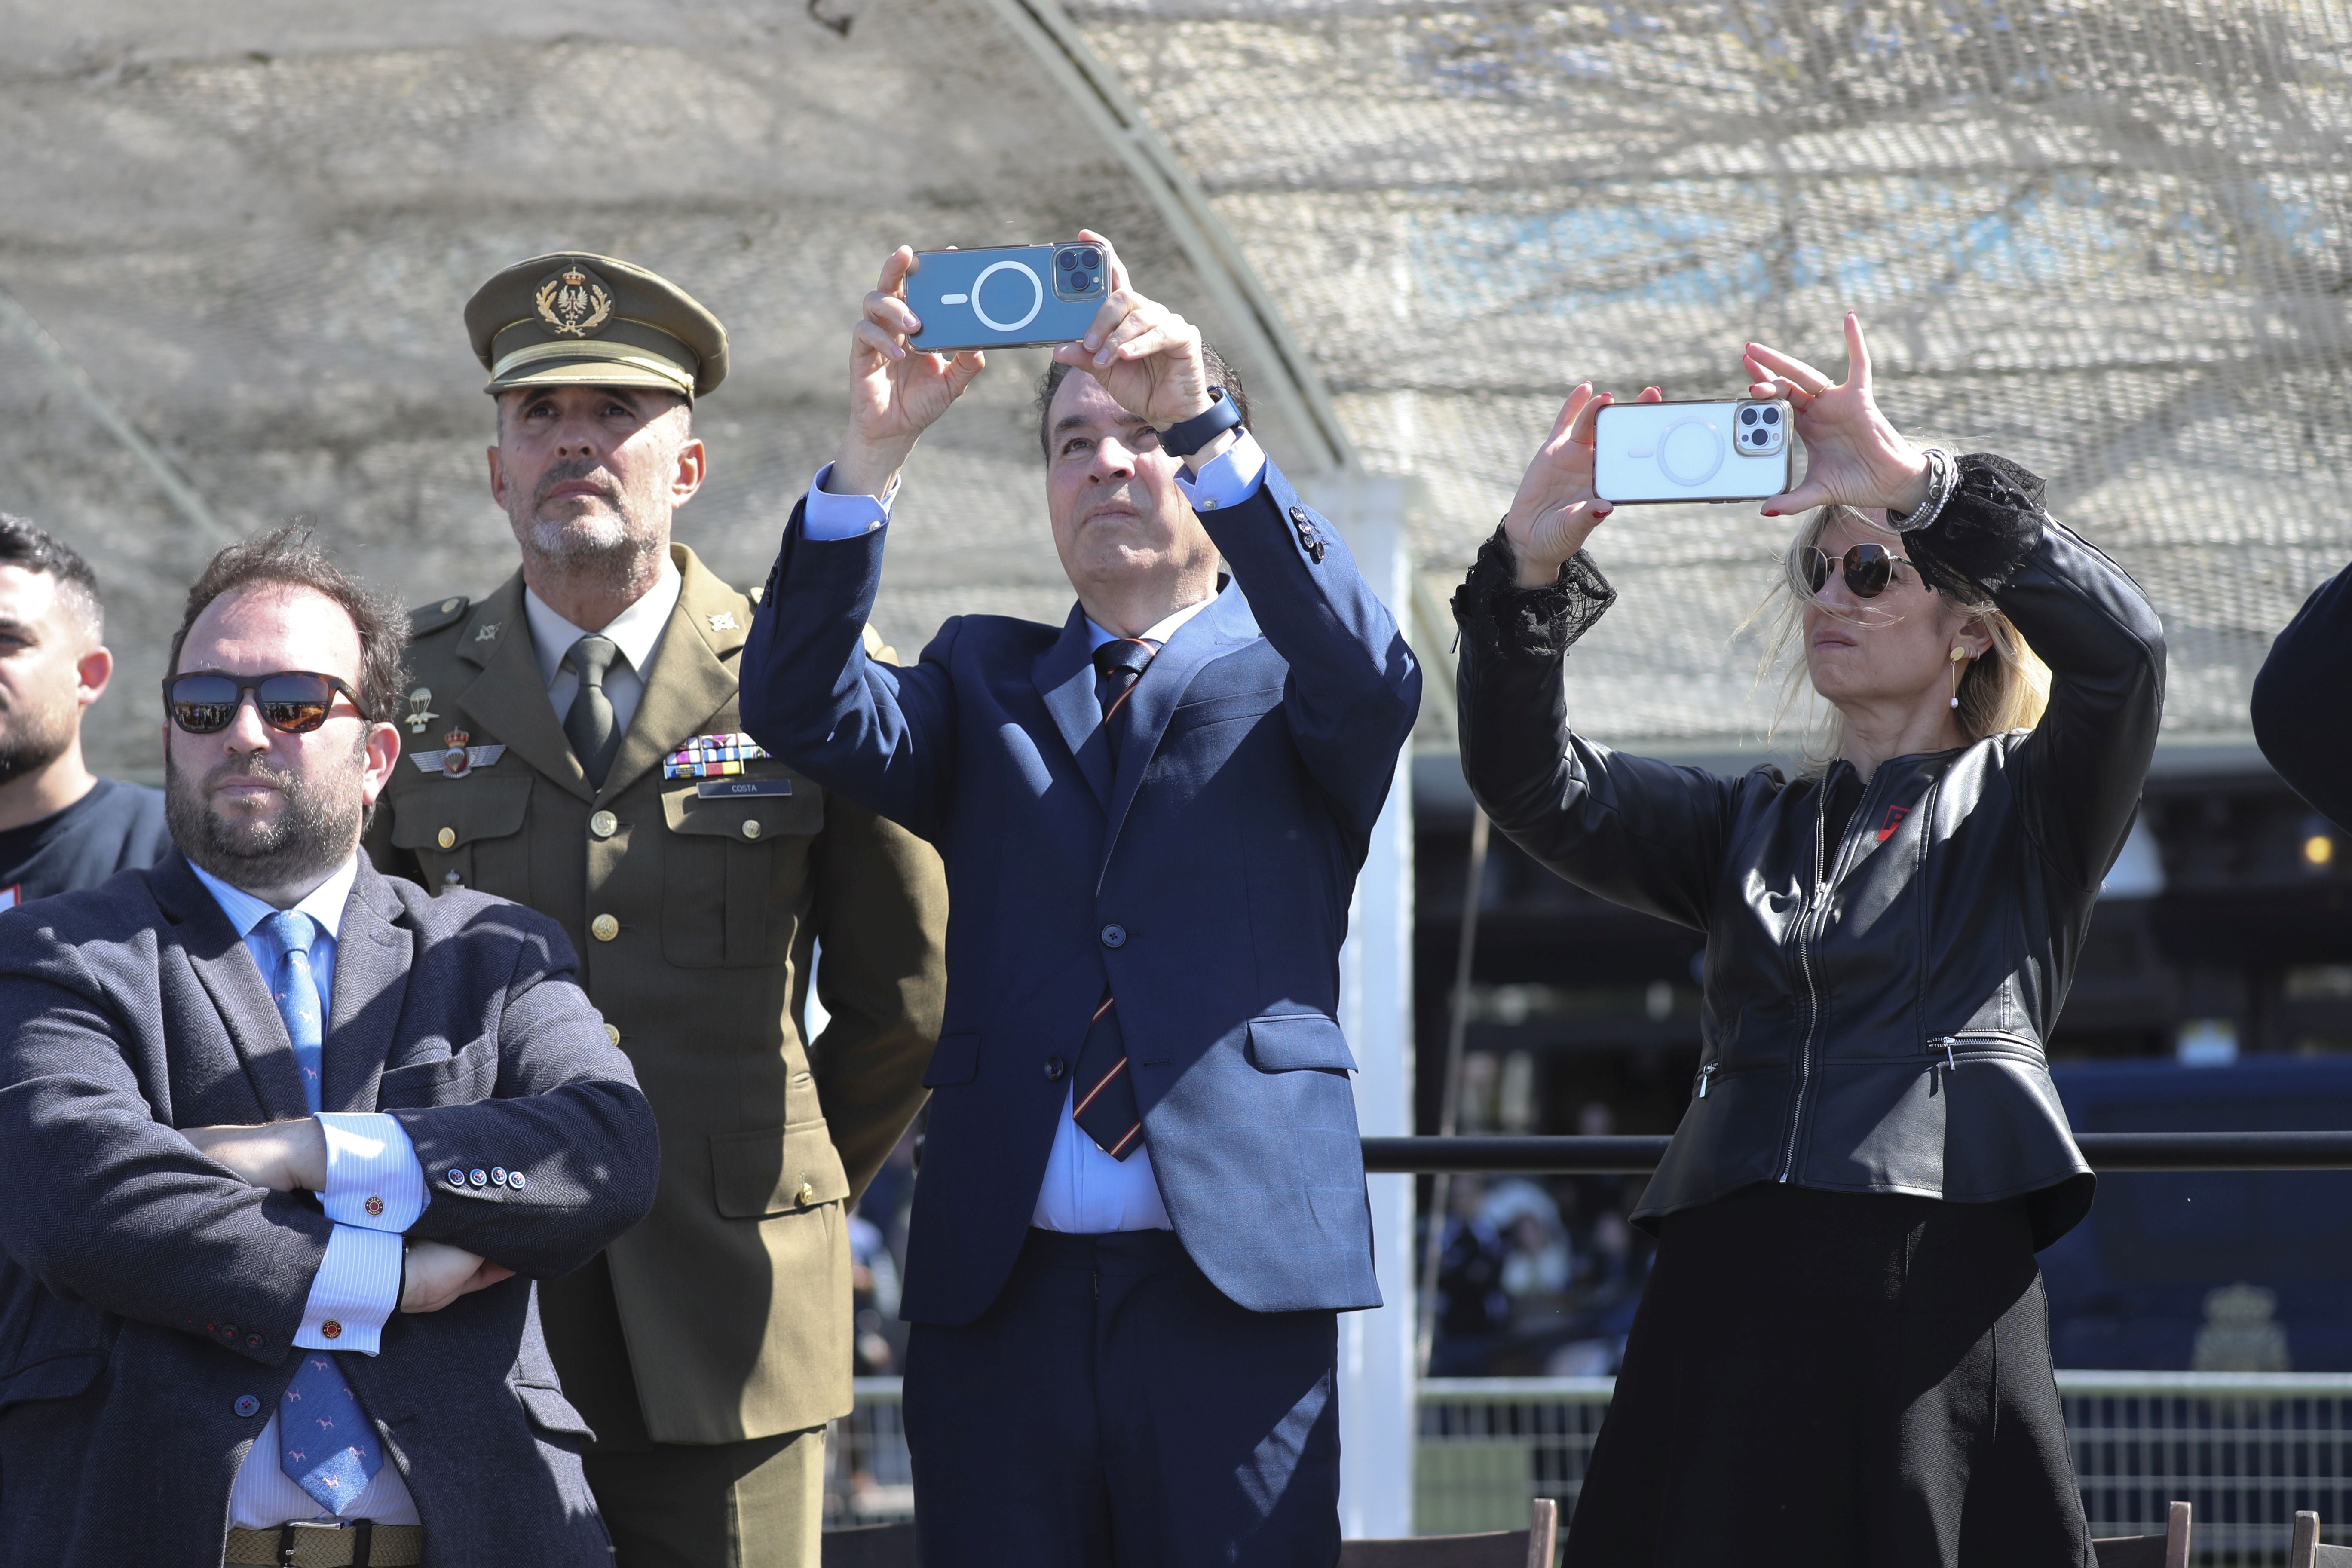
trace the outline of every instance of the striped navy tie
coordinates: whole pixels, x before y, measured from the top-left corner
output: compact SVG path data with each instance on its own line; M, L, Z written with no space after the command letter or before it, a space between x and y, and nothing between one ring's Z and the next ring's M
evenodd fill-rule
M1112 1157L1122 1161L1141 1146L1142 1125L1113 997L1108 986L1091 1020L1078 1057L1072 1112L1079 1127ZM1156 645L1136 637L1108 641L1094 650L1098 702L1104 714L1103 733L1115 769L1129 713L1128 697L1158 649Z

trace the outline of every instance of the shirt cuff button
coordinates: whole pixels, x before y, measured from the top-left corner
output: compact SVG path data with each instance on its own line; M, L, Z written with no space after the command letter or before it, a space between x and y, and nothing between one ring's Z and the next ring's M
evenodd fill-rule
M320 1332L323 1337L330 1340L339 1339L343 1331L341 1323L336 1319L329 1318L320 1324Z
M383 1214L385 1205L380 1195L371 1195L364 1200L363 1208L370 1217L379 1217Z

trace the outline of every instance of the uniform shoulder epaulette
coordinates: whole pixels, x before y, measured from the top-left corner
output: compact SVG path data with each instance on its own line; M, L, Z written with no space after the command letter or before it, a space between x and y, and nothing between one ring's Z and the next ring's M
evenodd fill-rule
M764 583L752 584L742 590L746 597L755 605L761 602L765 586Z
M410 636L413 640L452 626L470 609L471 600L464 595L454 595L412 610L410 614Z

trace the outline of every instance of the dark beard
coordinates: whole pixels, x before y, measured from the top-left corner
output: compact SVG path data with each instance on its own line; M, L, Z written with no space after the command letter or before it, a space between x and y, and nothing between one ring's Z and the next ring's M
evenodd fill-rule
M363 825L365 808L356 787L340 788L347 780L331 775L307 781L263 763L257 756L218 766L196 784L166 756L166 821L174 842L190 861L228 884L247 890L283 887L322 877L352 855ZM286 805L269 823L226 820L206 805L206 793L218 782L241 775L266 779L282 793ZM355 782L363 765L365 736L352 755L351 780Z
M11 713L0 721L0 784L7 784L47 766L64 753L75 739L75 721L70 711L62 714L28 709Z

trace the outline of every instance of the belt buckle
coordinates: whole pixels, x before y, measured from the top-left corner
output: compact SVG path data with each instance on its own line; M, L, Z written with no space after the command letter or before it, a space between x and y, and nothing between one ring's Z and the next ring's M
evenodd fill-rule
M288 1521L279 1527L278 1552L278 1568L296 1568L299 1530L352 1531L352 1534L350 1559L351 1568L369 1568L372 1552L373 1520L362 1519L347 1524L318 1525Z

